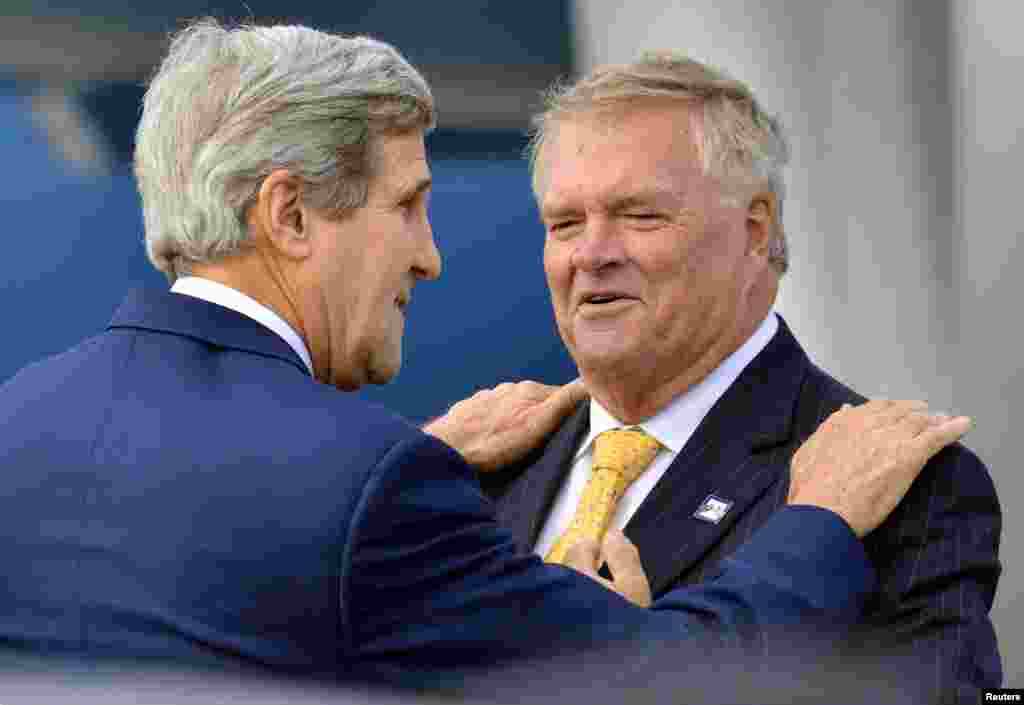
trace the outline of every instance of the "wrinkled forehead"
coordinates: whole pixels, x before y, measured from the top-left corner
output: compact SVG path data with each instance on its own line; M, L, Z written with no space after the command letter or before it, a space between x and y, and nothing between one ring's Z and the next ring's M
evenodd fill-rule
M412 130L394 130L378 133L371 138L368 145L368 163L371 177L380 182L399 184L418 181L431 176L425 148L425 134L423 130Z
M587 125L592 129L613 132L626 123L640 121L645 123L670 124L675 135L688 138L693 146L700 149L704 138L704 118L703 101L698 98L677 98L644 96L635 98L624 98L595 103L583 108L567 109L552 115L552 134L556 133L559 125Z
M551 203L584 196L617 199L634 192L667 194L686 190L704 176L701 111L678 101L667 103L650 101L639 105L616 105L600 110L563 114L551 123L537 157L535 180L536 194L542 207Z

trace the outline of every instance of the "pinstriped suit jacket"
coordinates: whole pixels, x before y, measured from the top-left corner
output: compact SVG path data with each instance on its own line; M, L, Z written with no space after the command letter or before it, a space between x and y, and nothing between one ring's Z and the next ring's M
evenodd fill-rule
M789 462L794 452L830 414L844 403L859 403L864 399L812 364L782 319L778 333L710 411L680 454L625 527L625 534L637 545L655 596L675 587L703 581L785 502L789 484ZM988 615L1001 569L998 557L1001 522L1000 508L989 472L974 454L958 443L940 452L925 469L894 514L864 541L879 577L879 587L868 606L864 632L853 637L864 649L893 645L902 649L915 672L914 679L930 701L977 703L979 688L999 686L1003 676L994 631ZM525 463L482 479L486 490L497 503L499 520L512 530L521 547L531 551L577 447L588 430L588 411L585 402L551 439ZM694 518L694 511L710 493L735 503L718 525Z

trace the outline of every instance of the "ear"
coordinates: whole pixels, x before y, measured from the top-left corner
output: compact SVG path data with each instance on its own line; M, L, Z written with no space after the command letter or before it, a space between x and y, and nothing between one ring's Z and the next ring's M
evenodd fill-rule
M747 250L749 254L767 259L769 254L770 246L776 230L776 215L777 203L774 194L769 191L758 191L753 194L748 203L746 219L746 228L748 237Z
M297 260L305 259L313 251L308 229L309 220L301 198L301 181L283 168L272 172L264 179L247 219L255 240L261 240L285 258Z

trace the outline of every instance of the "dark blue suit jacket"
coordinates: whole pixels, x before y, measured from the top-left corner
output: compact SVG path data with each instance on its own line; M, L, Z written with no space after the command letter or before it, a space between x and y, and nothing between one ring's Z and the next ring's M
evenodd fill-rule
M778 332L716 404L624 529L637 546L656 595L704 580L784 504L789 487L789 462L794 452L828 416L844 403L861 403L864 399L812 364L782 319ZM988 616L1001 568L997 557L1002 519L992 480L979 458L958 443L940 452L925 469L899 507L865 542L880 582L867 607L866 623L881 629L859 635L865 655L878 646L901 646L913 675L930 699L975 704L980 687L997 687L1001 681L1001 666L994 630ZM577 448L589 427L588 404L583 404L541 450L522 465L483 479L486 492L497 501L499 518L524 549L532 549ZM692 515L711 493L734 503L720 524L707 523Z
M288 673L415 680L416 675L490 664L552 648L567 649L667 634L684 641L701 633L747 630L822 614L841 621L855 616L873 578L861 545L838 517L822 510L791 508L735 554L715 581L665 595L654 610L641 610L578 574L517 551L509 531L499 527L471 469L456 452L390 412L313 380L287 343L257 323L227 308L169 292L137 292L127 299L106 331L61 354L25 368L0 389L0 644L34 650L254 663Z

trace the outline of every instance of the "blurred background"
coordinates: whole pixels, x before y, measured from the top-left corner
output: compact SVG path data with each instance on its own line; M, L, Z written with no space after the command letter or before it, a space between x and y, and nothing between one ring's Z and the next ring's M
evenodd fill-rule
M129 287L167 285L145 260L140 208L129 163L145 80L183 19L210 14L226 20L294 21L344 33L366 33L393 43L427 76L439 102L441 124L429 143L435 182L431 216L444 261L443 283L418 286L407 329L405 364L396 384L363 392L418 421L440 414L454 401L501 381L530 378L557 384L576 374L557 337L541 266L542 231L530 193L523 136L540 91L556 77L585 72L596 64L632 59L641 49L670 47L688 51L746 81L789 128L793 150L785 217L793 258L777 307L818 364L867 396L924 397L936 408L974 415L976 426L966 440L992 470L1004 509L1003 575L994 611L1008 686L1024 685L1024 516L1014 510L1024 487L1020 466L1024 443L1017 427L1024 409L1023 284L1013 274L1024 269L1021 217L1017 213L1024 145L1018 142L1024 104L1018 88L1024 71L1024 4L992 0L631 0L447 0L444 4L380 0L266 2L179 0L166 12L122 0L4 0L0 8L0 199L6 255L0 262L1 381L34 359L57 352L102 329Z

